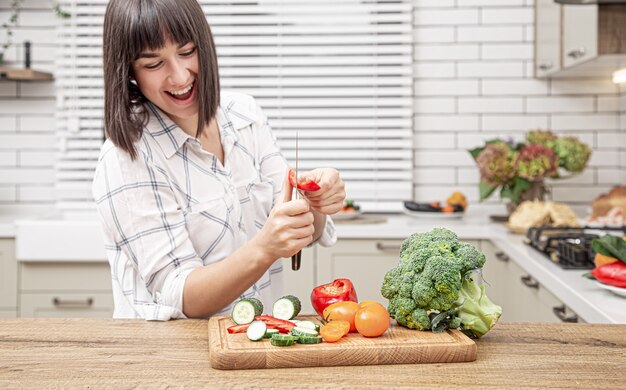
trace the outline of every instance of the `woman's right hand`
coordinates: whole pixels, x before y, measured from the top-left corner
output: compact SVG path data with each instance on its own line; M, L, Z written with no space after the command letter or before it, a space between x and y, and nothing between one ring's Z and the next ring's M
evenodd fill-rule
M284 179L282 193L263 227L253 240L260 252L266 255L263 257L272 263L279 258L287 258L293 255L312 242L314 231L314 217L307 200L303 199L298 199L292 200L292 194L293 188L289 181L288 174L286 174Z

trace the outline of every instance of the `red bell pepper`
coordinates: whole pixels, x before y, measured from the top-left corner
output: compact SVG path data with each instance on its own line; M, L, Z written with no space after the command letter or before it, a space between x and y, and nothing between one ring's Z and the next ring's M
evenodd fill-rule
M358 302L357 298L357 294L350 280L348 279L337 279L330 283L318 286L314 288L311 294L311 302L314 309L318 315L323 316L323 312L326 307L336 302L351 301Z
M305 191L309 191L313 192L319 190L321 187L314 181L310 179L304 181L298 180L297 187L299 189ZM296 180L295 171L291 169L290 168L289 175L289 180L292 187L296 187Z
M235 325L228 328L227 329L227 330L229 334L240 333L244 333L246 332L249 325L250 324L241 324L239 325Z
M273 328L278 329L280 333L289 333L292 328L296 326L296 324L290 321L286 320L279 319L269 315L262 315L254 317L254 320L262 321L265 322L268 328Z
M619 261L607 264L605 264L592 270L591 273L597 280L605 284L618 287L626 288L626 263Z

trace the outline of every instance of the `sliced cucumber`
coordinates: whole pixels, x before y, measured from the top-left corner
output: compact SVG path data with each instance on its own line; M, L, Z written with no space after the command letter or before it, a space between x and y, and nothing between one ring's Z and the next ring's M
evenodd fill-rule
M275 346L289 346L293 345L297 341L298 337L293 336L289 335L278 334L274 334L270 339L270 343Z
M288 295L279 299L273 304L272 313L273 317L284 320L290 320L298 315L301 309L301 304L300 300L296 297L292 295Z
M311 321L307 320L303 320L305 321L299 321L296 323L298 327L302 327L311 329L315 330L319 332L320 326Z
M302 336L298 338L297 343L304 344L317 344L322 342L322 337L318 336Z
M280 333L278 329L274 329L268 328L266 331L264 336L262 337L265 338L270 338L272 335Z
M248 299L243 299L235 303L232 310L231 315L232 320L237 324L242 324L251 323L255 317L262 314L263 310L263 306L261 301L255 298L246 298Z
M267 329L266 323L262 321L252 321L248 327L246 332L248 339L254 341L258 341L262 339L266 333Z
M303 337L301 336L308 337L313 337L318 336L318 332L316 330L298 326L291 329L291 334L298 337Z

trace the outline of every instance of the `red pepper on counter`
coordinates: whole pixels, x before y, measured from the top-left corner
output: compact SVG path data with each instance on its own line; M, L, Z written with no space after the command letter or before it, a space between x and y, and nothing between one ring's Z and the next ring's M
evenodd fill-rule
M626 288L626 263L619 261L607 264L605 264L592 270L591 273L597 280L605 284L613 286L618 287Z
M336 302L351 301L358 302L356 292L350 280L348 279L337 279L330 283L318 286L314 288L311 294L311 302L314 309L318 315L323 316L323 312L326 307Z
M319 190L321 187L314 181L310 179L303 181L298 180L300 181L297 183L297 188L304 191L311 191L311 192ZM292 187L296 187L296 182L295 171L291 169L290 168L289 175L289 180Z

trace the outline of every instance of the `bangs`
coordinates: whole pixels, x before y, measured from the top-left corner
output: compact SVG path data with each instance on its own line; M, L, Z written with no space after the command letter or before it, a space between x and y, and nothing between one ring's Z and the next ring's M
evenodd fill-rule
M181 46L190 42L198 44L199 32L194 29L193 16L189 7L185 7L183 2L177 4L175 1L168 1L140 0L135 2L136 8L135 12L130 13L129 24L126 28L128 32L127 36L131 37L129 51L135 54L131 61L136 60L141 52L148 50L154 51L163 48L168 39Z

